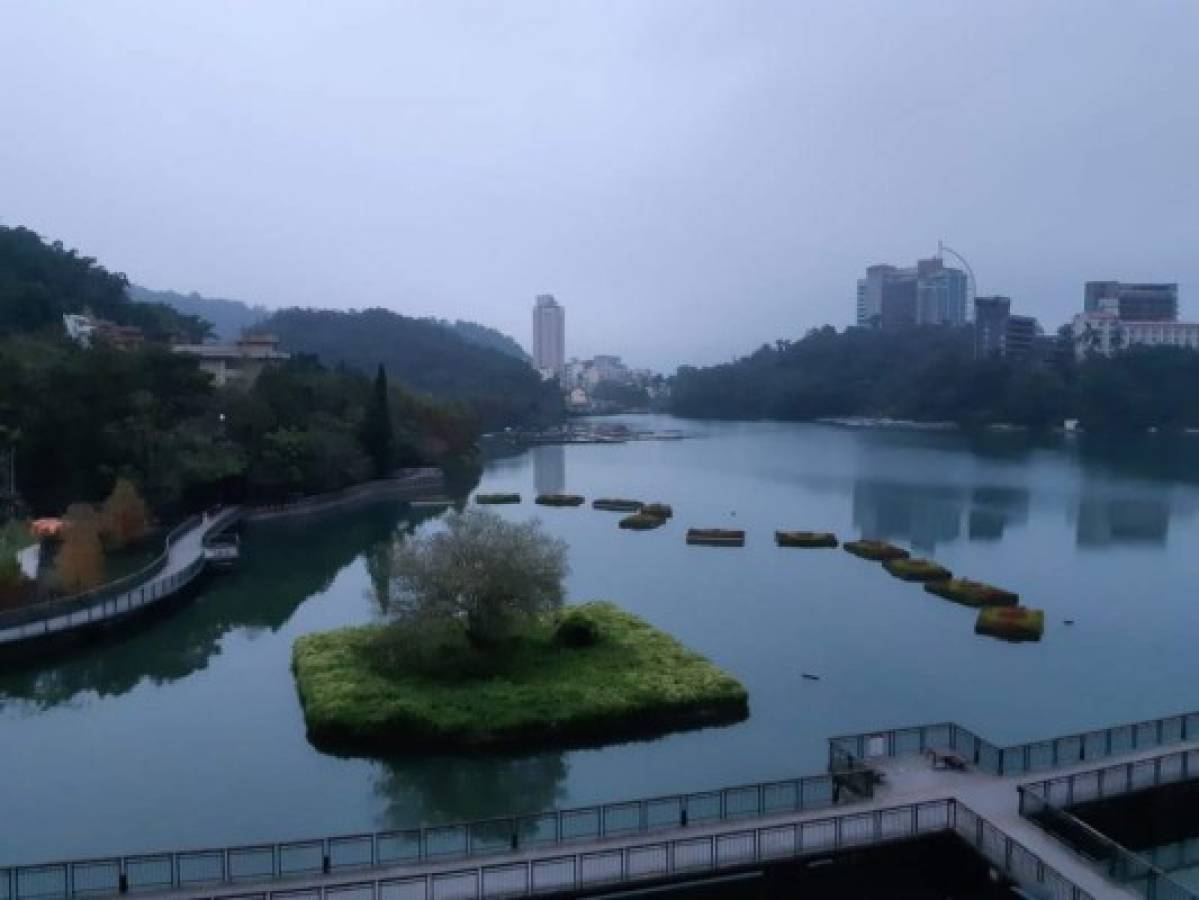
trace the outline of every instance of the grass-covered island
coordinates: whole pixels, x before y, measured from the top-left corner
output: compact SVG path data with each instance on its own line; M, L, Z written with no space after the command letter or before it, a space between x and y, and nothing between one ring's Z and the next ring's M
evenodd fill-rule
M391 752L437 748L456 749L578 745L656 735L677 729L739 721L748 714L747 692L736 680L665 633L609 603L597 602L541 615L508 641L501 654L479 660L462 633L442 632L439 645L416 654L386 624L344 629L301 637L293 648L293 666L310 739L317 745L352 752ZM429 666L433 654L440 662Z

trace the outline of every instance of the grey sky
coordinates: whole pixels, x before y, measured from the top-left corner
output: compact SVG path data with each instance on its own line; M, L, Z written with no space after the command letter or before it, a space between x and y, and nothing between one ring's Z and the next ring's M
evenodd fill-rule
M1184 316L1199 319L1199 4L1190 0L1036 2L755 2L378 2L0 2L0 218L78 247L143 284L278 305L385 306L409 314L469 318L501 328L528 344L533 295L553 291L568 310L568 355L613 352L657 368L730 359L765 341L852 320L855 279L870 261L905 263L932 253L941 237L972 260L982 293L1005 293L1052 328L1079 308L1085 278L1180 281Z

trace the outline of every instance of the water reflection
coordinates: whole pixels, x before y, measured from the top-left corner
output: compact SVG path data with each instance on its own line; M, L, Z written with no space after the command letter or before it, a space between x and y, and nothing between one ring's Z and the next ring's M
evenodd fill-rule
M1076 519L1076 544L1083 548L1100 548L1119 543L1165 544L1168 534L1172 509L1169 494L1151 495L1142 492L1137 495L1112 496L1086 491L1079 498Z
M966 490L958 486L917 484L859 479L855 482L853 492L853 523L863 537L908 541L921 551L932 552L938 544L956 540L960 537L962 519L967 500Z
M994 541L1002 539L1007 528L1014 525L1023 525L1028 521L1030 502L1030 493L1026 488L1006 486L976 486L971 493L971 501L968 519L968 538L972 541Z
M0 676L0 701L19 699L46 708L65 703L86 690L103 697L126 694L144 680L157 684L177 681L206 668L211 658L221 652L221 639L236 628L254 632L279 630L304 600L327 589L336 575L366 548L390 543L392 536L438 514L438 510L411 510L403 504L383 503L349 513L247 527L237 571L213 578L199 598L161 620L151 621L124 639L105 641L55 665ZM335 517L337 527L327 527Z
M535 446L531 451L533 459L535 489L538 494L557 493L564 491L566 484L565 446L558 444Z
M432 824L464 821L487 817L502 808L516 814L545 810L561 805L568 766L562 753L547 752L523 757L499 757L495 756L408 758L383 763L374 790L385 802L380 828L410 827L413 822Z

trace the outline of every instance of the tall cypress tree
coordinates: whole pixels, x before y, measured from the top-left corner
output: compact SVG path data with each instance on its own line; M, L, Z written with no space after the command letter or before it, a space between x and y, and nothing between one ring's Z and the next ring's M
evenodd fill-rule
M386 375L382 364L379 364L374 382L372 394L367 408L362 431L362 442L365 450L372 461L376 477L386 477L391 473L394 457L394 439L390 415L389 394Z

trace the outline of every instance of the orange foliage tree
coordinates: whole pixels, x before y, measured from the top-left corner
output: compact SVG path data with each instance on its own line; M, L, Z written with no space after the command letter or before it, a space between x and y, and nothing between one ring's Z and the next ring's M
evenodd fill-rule
M101 530L106 545L112 549L120 549L144 537L150 529L150 514L147 506L132 482L125 478L120 478L116 482L110 494L103 504L101 515Z
M104 578L105 555L100 536L100 521L94 509L86 504L75 504L69 507L65 516L67 524L62 533L63 541L55 560L54 576L57 585L63 592L74 593L87 590L100 584Z

